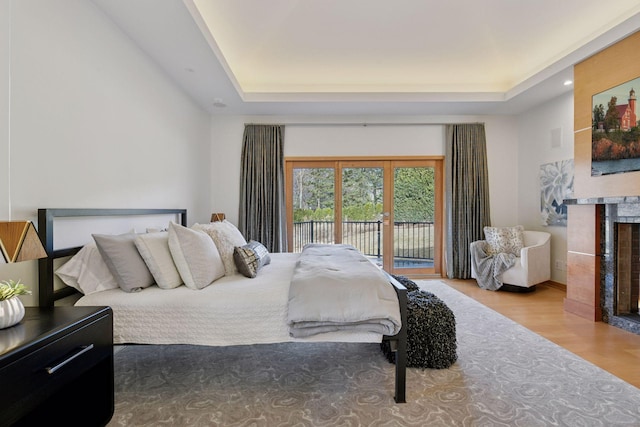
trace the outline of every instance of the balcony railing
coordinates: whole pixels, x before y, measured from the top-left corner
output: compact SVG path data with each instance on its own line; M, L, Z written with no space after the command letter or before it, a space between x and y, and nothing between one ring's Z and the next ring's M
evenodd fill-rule
M394 222L394 258L423 261L433 261L434 253L434 222ZM342 226L343 234L342 243L353 245L366 255L379 258L383 256L382 233L382 221L343 221ZM330 244L335 243L334 235L334 223L330 221L312 221L294 222L293 226L294 252L300 252L306 243L317 243Z

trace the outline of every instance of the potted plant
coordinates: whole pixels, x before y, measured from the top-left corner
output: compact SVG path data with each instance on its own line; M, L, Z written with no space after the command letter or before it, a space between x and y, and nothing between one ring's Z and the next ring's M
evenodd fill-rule
M22 302L17 296L29 294L32 292L26 288L26 286L18 281L9 280L0 282L0 329L8 328L20 322L24 316L25 312L24 306Z

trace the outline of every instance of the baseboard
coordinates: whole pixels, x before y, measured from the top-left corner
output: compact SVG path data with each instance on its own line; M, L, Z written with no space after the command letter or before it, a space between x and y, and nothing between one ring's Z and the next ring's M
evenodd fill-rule
M567 290L566 284L564 284L557 282L551 281L547 281L542 284L548 287L560 290L566 292Z

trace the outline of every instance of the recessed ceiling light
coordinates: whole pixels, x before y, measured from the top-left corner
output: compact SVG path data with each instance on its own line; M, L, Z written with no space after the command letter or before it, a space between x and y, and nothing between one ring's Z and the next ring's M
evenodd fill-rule
M565 86L569 86L574 83L573 82L572 80L565 80L564 83Z

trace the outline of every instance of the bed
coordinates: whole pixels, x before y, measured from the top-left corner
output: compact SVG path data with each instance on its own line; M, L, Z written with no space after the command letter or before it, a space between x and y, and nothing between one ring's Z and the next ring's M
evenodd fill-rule
M105 286L83 295L75 287L60 285L60 259L74 260L89 249L89 243L65 248L63 235L75 227L62 228L56 224L75 218L113 218L124 219L138 217L173 216L177 219L169 224L169 239L178 239L181 233L198 233L191 231L198 223L187 229L187 212L183 209L38 209L38 231L49 257L39 260L39 305L51 306L68 297L76 295L75 306L110 306L114 314L114 344L188 344L212 346L247 345L288 342L321 341L352 342L373 342L390 341L396 353L395 402L405 403L406 355L406 288L389 275L383 272L386 281L385 292L390 289L398 310L398 322L375 332L361 327L330 327L326 332L306 334L295 332L291 316L294 311L292 295L300 274L296 266L303 264L303 254L289 253L266 253L261 260L264 264L247 273L236 261L235 273L231 274L228 259L220 260L226 273L215 279L210 286L198 286L198 277L190 277L178 286L165 283L168 274L141 289L124 292L122 287ZM184 263L198 257L201 251L188 253L185 248L184 259L174 257L176 268L183 272ZM318 276L334 269L332 265L327 268L316 268L317 261L313 261L307 275ZM107 235L92 233L106 260L108 256L99 238ZM156 238L160 233L146 233L144 239ZM155 278L159 267L148 264ZM313 247L312 251L334 250L335 248ZM312 301L324 297L321 293L312 295ZM342 277L335 279L339 281L346 275L335 269ZM115 241L117 237L109 237L108 243ZM313 259L329 259L328 255ZM393 330L394 334L384 334L388 330ZM202 231L209 232L204 223ZM212 278L203 278L205 284ZM330 307L321 311L332 312ZM139 239L141 233L135 232Z

